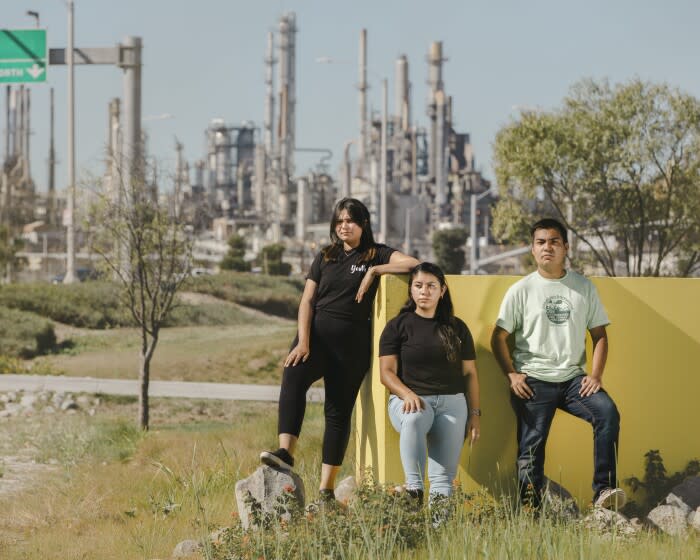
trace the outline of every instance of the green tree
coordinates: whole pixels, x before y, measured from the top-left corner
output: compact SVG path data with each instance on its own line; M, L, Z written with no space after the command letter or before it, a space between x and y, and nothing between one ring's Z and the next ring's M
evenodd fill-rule
M465 265L465 254L464 247L468 236L467 231L463 228L452 228L454 229L439 230L434 232L432 238L432 244L438 266L447 274L460 274Z
M264 273L270 275L288 276L291 271L291 264L282 261L282 257L286 247L280 243L276 243L263 247L259 258Z
M239 235L233 234L228 240L229 249L227 254L222 261L220 265L221 268L226 270L243 271L250 271L250 263L244 260L245 251L246 245L245 238Z
M494 211L493 233L497 237L513 241L527 239L527 226L540 217L551 216L561 220L572 233L572 259L576 265L596 264L612 277L619 274L633 276L671 274L688 275L698 268L700 255L700 100L663 84L654 84L637 80L612 87L607 82L583 81L575 85L561 108L551 111L525 111L512 123L500 130L496 138L494 160L501 198Z

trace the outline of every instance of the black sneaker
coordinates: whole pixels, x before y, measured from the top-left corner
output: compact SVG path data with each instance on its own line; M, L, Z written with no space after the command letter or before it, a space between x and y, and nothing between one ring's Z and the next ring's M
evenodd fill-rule
M261 462L266 465L284 470L291 471L294 465L294 459L285 448L280 448L273 452L269 451L263 451L260 455Z

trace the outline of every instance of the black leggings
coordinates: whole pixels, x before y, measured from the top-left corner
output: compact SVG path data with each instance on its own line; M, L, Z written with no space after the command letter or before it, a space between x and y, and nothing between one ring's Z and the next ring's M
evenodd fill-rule
M369 329L363 325L358 328L330 318L325 319L316 315L312 329L309 358L293 367L284 367L279 404L278 432L299 436L305 412L307 391L314 382L323 377L325 388L325 401L324 405L325 425L322 452L322 463L337 466L341 465L349 440L353 407L361 384L368 369L370 349ZM295 337L292 348L299 342Z

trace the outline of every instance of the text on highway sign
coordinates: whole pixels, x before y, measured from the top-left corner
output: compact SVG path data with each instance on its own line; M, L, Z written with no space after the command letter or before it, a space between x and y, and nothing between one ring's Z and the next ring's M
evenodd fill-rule
M11 30L6 29L0 29L0 83L46 82L47 53L46 36L46 30L40 29Z

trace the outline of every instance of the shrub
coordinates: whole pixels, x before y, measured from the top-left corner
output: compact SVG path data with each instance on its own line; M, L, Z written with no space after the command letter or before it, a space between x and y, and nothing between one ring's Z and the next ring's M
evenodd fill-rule
M0 306L0 354L12 357L30 358L40 354L44 354L54 349L56 345L56 337L52 323L34 314ZM11 363L4 366L16 366Z
M635 496L639 491L642 496L639 502L632 500L623 508L623 513L631 517L645 517L653 509L662 502L675 485L679 485L685 478L700 475L700 461L696 459L690 460L684 469L668 476L659 450L650 450L645 455L645 472L641 480L635 475L623 481L628 485Z
M250 271L250 263L244 260L246 242L242 236L237 235L233 235L228 239L229 251L220 264L220 268L225 270L244 271Z
M113 327L133 325L131 318L122 310L116 284L104 281L102 282L90 282L65 285L55 285L40 283L9 284L0 288L0 305L35 313L53 320L78 327L103 329Z

